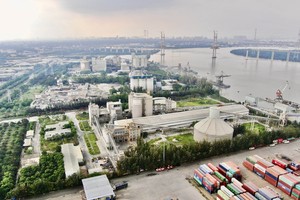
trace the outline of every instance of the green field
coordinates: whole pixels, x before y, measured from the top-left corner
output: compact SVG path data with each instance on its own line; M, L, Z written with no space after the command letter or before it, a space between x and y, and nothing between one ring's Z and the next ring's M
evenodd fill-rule
M77 120L89 120L89 114L86 112L82 112L84 113L78 113L76 116Z
M91 131L91 128L88 122L89 121L80 121L79 124L81 130L84 131Z
M172 136L166 137L166 138L168 142L173 144L177 146L182 145L193 143L195 142L193 138L193 134L191 133L185 133L187 134L183 134Z
M84 138L90 154L93 155L101 154L100 153L100 151L96 142L97 140L97 139L94 133L92 132L90 133L85 133Z
M147 142L151 145L155 145L153 144L160 140L162 139L160 138L154 138L156 139L152 139Z
M184 107L199 106L203 106L216 104L220 103L212 99L202 98L190 98L185 100L179 101L177 103L177 107Z
M252 123L244 123L246 124L241 125L245 127L245 130L250 132L257 133L257 135L260 131L264 131L265 130L265 126L262 125L257 123L256 124L255 122L253 126Z

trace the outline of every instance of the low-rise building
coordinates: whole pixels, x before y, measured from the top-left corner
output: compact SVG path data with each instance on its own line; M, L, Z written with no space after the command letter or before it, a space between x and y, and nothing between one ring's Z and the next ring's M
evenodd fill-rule
M134 118L146 116L151 116L153 113L153 97L145 93L135 93L131 92L128 96L128 103L129 111L133 112L132 113L132 118Z
M75 146L71 143L69 143L61 145L61 151L64 157L64 166L66 178L73 175L75 172L75 174L79 174L80 173L80 169L79 164L81 164L85 161L83 161L83 156L81 150L79 146Z
M46 140L55 139L53 138L59 137L65 135L70 135L71 133L71 129L61 129L57 130L49 131L45 132L45 140Z
M30 138L25 138L24 140L23 147L26 147L24 148L29 147L32 145L32 139Z
M161 97L155 97L157 98L153 98L153 103L154 111L166 112L171 111L177 107L177 105L176 101L173 100L169 98Z
M106 175L102 175L100 176L92 177L90 178L82 179L82 182L84 190L85 195L85 199L90 200L113 200L115 197L115 193L114 195L113 189Z
M26 138L33 138L34 136L34 130L28 130L26 133Z

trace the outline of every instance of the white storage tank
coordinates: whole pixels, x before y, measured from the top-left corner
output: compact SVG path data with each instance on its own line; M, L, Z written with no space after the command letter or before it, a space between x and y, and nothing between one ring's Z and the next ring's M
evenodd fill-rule
M132 118L142 117L143 115L143 99L141 98L133 98L132 101Z
M209 142L213 142L217 140L223 140L228 139L232 140L233 134L234 129L228 124L221 119L220 118L220 109L216 107L211 107L210 109L210 113L209 117L202 120L196 124L195 123L194 130L194 140L198 142L205 140Z

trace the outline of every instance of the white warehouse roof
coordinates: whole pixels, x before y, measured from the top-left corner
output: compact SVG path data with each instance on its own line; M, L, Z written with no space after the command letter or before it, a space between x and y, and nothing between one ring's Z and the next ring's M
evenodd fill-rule
M115 196L115 195L112 188L106 175L102 175L100 176L92 177L90 178L82 179L83 186L87 200L91 200L104 198L106 197Z
M73 175L75 173L80 173L79 162L83 162L83 157L79 146L74 146L72 143L68 143L66 144L61 145L61 151L64 156L64 165L65 173L66 177Z
M190 125L192 122L201 120L209 116L209 110L208 108L206 109L195 110L179 112L167 114L150 116L146 117L141 117L130 119L118 120L114 122L115 125L120 126L124 126L129 124L130 123L135 123L139 125L140 125L144 126L142 127L144 131L149 130L155 130L156 128L169 127L182 127ZM249 114L249 110L244 106L239 104L234 104L236 105L228 105L219 107L221 114L221 118L224 118L232 116L235 114L241 115L245 115Z

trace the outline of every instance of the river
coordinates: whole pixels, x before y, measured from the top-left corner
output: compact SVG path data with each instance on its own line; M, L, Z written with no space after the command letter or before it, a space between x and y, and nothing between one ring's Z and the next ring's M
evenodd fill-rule
M217 58L215 67L212 67L212 49L206 48L194 48L192 49L169 49L165 50L165 64L169 66L177 66L179 62L184 67L186 67L188 62L192 70L197 71L200 77L206 77L215 80L214 75L219 75L222 71L226 74L230 74L231 76L224 79L224 84L231 85L231 87L227 89L223 89L219 92L225 97L237 101L244 101L246 96L250 94L257 97L268 98L274 98L276 97L275 93L277 89L282 89L286 86L286 81L289 81L289 85L285 90L283 94L284 99L300 103L300 63L287 62L283 61L273 61L262 59L257 60L253 58L246 60L245 57L237 56L230 53L233 48L222 48L217 50ZM158 53L151 56L150 59L156 62L160 62L160 54Z

